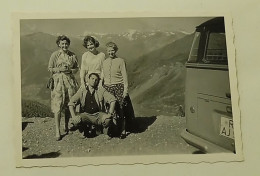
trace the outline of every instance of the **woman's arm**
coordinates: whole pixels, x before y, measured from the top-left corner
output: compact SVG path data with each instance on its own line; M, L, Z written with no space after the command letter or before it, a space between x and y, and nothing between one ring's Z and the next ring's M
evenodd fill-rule
M48 66L48 72L49 70L52 74L56 73L60 73L61 72L59 67L55 67L55 62L56 52L55 52L51 55Z
M104 84L104 60L101 65L101 69L100 78L100 83L99 83L102 87Z
M87 72L87 66L85 65L87 57L87 55L86 57L87 53L84 53L82 56L81 64L80 73L81 84L85 84L85 76Z
M74 58L74 62L73 67L69 70L71 70L71 73L76 74L79 69L78 60L76 55L74 55L73 58Z
M124 97L127 96L128 92L128 78L126 68L126 64L124 60L122 59L121 69L121 73L123 78L124 86L124 91L123 95Z
M103 83L104 77L104 63L105 59L105 55L103 52L100 63L101 67L100 79L102 80Z

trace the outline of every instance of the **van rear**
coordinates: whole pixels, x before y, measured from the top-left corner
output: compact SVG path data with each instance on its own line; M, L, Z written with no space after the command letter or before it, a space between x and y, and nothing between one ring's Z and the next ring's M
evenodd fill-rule
M187 129L185 129L181 135L186 142L198 148L203 152L208 153L231 152L235 152L234 135L230 88L229 77L227 52L225 31L224 18L218 17L204 23L197 27L194 38L188 61L187 60L186 67L185 103L185 112Z

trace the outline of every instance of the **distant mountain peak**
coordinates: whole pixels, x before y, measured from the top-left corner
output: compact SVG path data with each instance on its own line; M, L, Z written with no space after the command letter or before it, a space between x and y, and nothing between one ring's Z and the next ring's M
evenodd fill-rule
M31 37L38 36L43 36L41 35L47 36L51 36L52 34L45 33L40 31L39 31L37 32L36 32L24 35L25 36L29 37L33 36Z
M138 31L134 29L129 29L127 33L124 33L126 34L122 36L124 36L130 40L132 40L137 39L133 36L138 33Z
M179 31L182 33L186 35L189 35L193 33L192 31L191 33L184 31Z
M121 33L115 34L117 33L103 33L95 32L85 31L83 35L78 35L74 37L81 39L88 35L96 37L98 39L105 38L109 39L117 37L122 37L130 41L133 41L139 39L143 39L151 37L160 36L170 37L179 34L183 35L187 35L191 34L185 31L167 31L157 30L145 31L141 31L134 29L129 29L126 31Z

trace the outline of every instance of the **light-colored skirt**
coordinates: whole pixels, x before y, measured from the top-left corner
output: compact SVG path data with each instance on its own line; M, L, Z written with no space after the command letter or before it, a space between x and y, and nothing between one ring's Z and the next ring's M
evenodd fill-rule
M53 113L58 113L62 111L62 109L64 109L68 108L68 104L70 100L70 99L76 92L78 88L78 84L73 74L57 73L53 75L54 81L54 88L51 92L51 109Z

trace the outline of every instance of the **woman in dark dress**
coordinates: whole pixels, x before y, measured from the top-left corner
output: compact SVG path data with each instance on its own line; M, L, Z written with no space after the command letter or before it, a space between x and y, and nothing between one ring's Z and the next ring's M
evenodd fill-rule
M107 46L107 52L108 56L103 63L102 68L102 72L101 76L103 80L103 87L117 98L118 104L116 110L117 108L117 114L119 114L121 130L121 134L120 137L125 139L126 135L126 126L127 128L129 124L130 126L130 122L134 117L134 112L130 98L128 92L128 81L125 60L116 56L116 52L118 51L118 48L116 44L112 42L108 42L106 46Z

